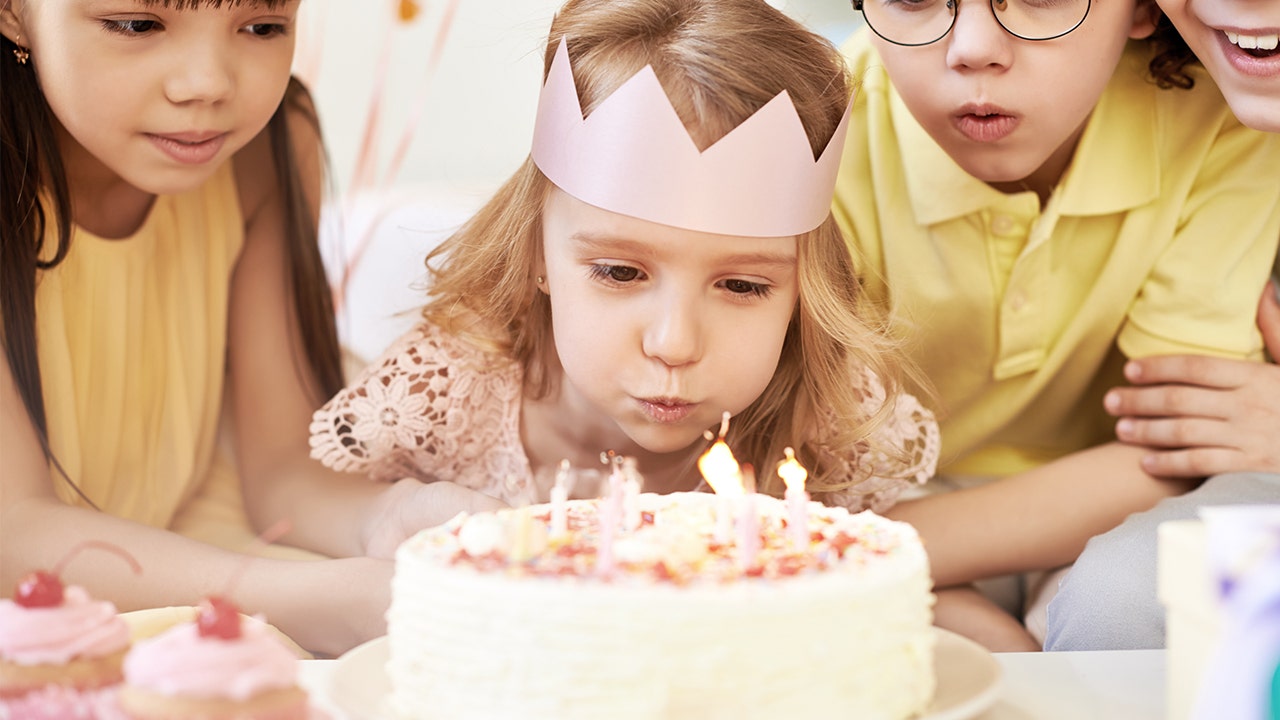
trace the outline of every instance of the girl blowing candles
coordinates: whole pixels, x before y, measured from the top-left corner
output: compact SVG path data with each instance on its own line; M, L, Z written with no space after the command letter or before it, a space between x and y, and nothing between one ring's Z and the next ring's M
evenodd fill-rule
M727 439L743 462L772 468L791 445L811 472L809 487L818 497L853 507L887 507L901 488L930 475L938 442L934 420L913 398L897 391L898 358L864 311L847 253L828 210L849 90L841 59L828 43L772 8L754 0L580 0L567 3L552 23L532 155L474 218L427 258L432 283L422 322L314 416L312 452L326 464L381 480L456 484L513 503L547 499L559 461L592 467L604 448L636 458L648 491L692 490L699 485L696 459L725 410L736 416ZM771 477L764 489L780 495L782 483Z
M294 530L286 541L334 556L376 552L375 532L386 512L422 526L441 520L426 510L439 490L422 486L411 498L333 474L308 459L306 426L316 406L341 386L336 336L314 232L320 185L320 147L314 111L304 90L289 78L299 0L108 0L1 0L0 79L5 99L0 104L0 278L5 362L0 364L0 433L4 466L0 481L0 588L12 588L22 573L51 565L84 538L108 541L135 556L146 571L137 578L110 563L77 565L68 579L123 610L195 603L242 564L239 556L176 534L200 486L238 472L250 516L263 527L290 517ZM348 559L320 562L255 561L243 582L245 611L263 614L308 648L333 653L381 633L391 567L387 561ZM226 417L235 460L221 452L217 429Z

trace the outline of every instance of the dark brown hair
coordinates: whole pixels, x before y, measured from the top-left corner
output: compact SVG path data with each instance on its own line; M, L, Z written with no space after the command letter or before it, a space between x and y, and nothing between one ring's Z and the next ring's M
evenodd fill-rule
M1149 64L1149 72L1159 87L1189 89L1193 87L1195 81L1186 71L1186 66L1198 60L1167 16L1161 15L1155 30L1149 39L1157 52Z
M64 167L54 137L54 118L39 84L35 56L26 65L11 61L16 45L7 38L0 38L0 84L4 89L4 101L0 105L0 314L3 318L0 339L20 395L45 454L77 493L92 505L52 457L38 361L35 299L38 274L63 262L71 245L71 201ZM273 157L286 210L285 227L289 275L282 279L291 290L295 321L303 339L302 358L294 357L300 371L312 373L326 397L315 399L316 405L340 389L343 383L331 295L318 247L317 233L298 175L288 127L288 115L299 112L319 129L319 123L307 89L294 78L268 125ZM48 227L56 246L39 259Z

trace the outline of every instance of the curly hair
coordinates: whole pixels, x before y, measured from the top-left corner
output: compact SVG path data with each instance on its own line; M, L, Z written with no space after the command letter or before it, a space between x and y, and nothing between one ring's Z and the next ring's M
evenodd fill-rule
M1155 55L1149 64L1148 69L1150 74L1159 87L1167 89L1172 88L1191 89L1195 80L1185 71L1188 65L1198 61L1195 55L1169 19L1162 14L1150 39L1155 49Z

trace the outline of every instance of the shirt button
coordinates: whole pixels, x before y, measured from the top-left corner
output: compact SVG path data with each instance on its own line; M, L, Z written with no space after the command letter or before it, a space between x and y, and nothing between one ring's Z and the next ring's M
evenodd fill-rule
M1020 290L1012 294L1009 299L1010 307L1015 313L1023 310L1026 305L1027 299L1026 294Z
M996 215L991 222L991 229L993 233L1000 235L1008 234L1014 229L1014 221L1009 217L1005 215Z

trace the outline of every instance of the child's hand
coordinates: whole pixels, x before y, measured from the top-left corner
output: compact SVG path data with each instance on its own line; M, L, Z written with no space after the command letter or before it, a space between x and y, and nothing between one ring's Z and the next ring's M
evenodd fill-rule
M507 507L506 503L492 497L451 482L439 481L424 483L415 479L407 478L396 482L385 493L374 514L365 524L364 541L366 555L378 558L391 558L399 544L421 529L443 523L463 511L470 513L495 510Z
M1160 477L1203 477L1235 471L1280 472L1280 365L1197 356L1161 356L1131 361L1126 367L1126 376L1136 387L1114 388L1105 396L1106 411L1120 418L1116 430L1119 441L1148 446L1156 450L1143 458L1143 470ZM1280 358L1280 304L1276 300L1274 283L1268 285L1259 304L1258 324L1272 358Z

